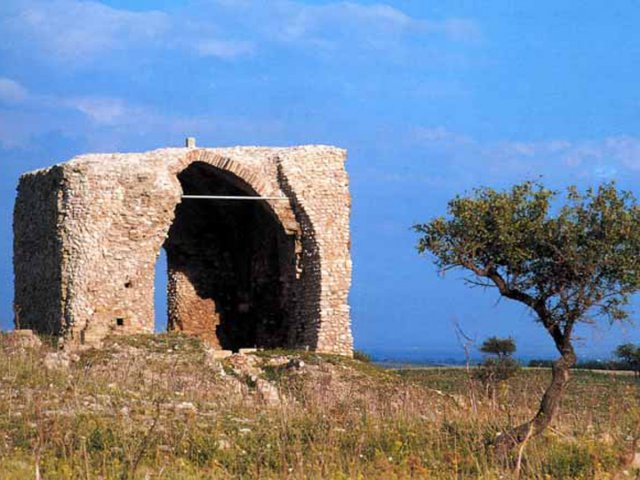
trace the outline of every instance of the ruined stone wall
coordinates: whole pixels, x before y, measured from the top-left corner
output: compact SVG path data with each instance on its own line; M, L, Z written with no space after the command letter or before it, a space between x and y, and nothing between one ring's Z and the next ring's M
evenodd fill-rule
M65 340L72 345L97 343L109 333L152 333L154 325L154 306L153 302L155 263L170 224L175 206L180 196L179 184L163 165L167 158L152 156L131 155L94 155L82 157L63 165L67 200L63 203L64 219L61 235L68 246L70 260L62 271L63 281L68 292L66 298L66 313L69 323L65 333Z
M350 224L351 201L348 178L344 165L347 151L326 147L312 147L300 146L278 152L280 178L291 196L295 198L294 205L303 230L303 267L305 287L298 305L300 318L313 318L317 324L302 321L302 341L317 351L351 354L353 346L348 298L351 282L352 266L350 252L351 245ZM315 287L319 284L319 292Z
M23 302L21 318L47 318L33 328L41 331L53 324L70 347L98 343L107 335L154 331L153 295L155 262L164 244L170 253L172 242L167 240L183 191L178 176L193 163L202 162L226 174L243 191L262 196L286 197L289 201L267 200L260 207L272 217L261 217L254 224L269 235L249 235L243 251L251 257L245 261L232 263L234 269L247 268L245 284L246 308L240 298L233 307L256 312L244 317L252 319L255 338L267 346L307 347L316 350L350 355L352 346L347 298L350 284L349 225L350 200L344 162L346 152L330 147L311 146L290 148L166 149L139 154L85 155L50 170L58 172L56 181L33 183L39 172L22 176L15 216L16 251L15 255L16 303ZM210 331L220 326L219 310L214 299L198 293L193 281L168 253L170 308L174 308L172 327L204 336L215 346L220 339ZM25 302L25 293L44 281L47 286L34 302ZM46 250L46 260L29 257L31 250ZM211 274L220 277L224 272L211 261ZM212 282L207 288L226 288L234 285ZM188 325L175 319L190 317L200 319ZM216 256L213 248L205 254ZM242 231L233 221L228 224Z
M63 189L63 175L60 166L28 173L22 177L14 210L14 247L15 287L14 304L16 329L31 329L51 335L60 335L62 328L62 293L61 270L63 262L63 247L58 226L62 223L61 208Z

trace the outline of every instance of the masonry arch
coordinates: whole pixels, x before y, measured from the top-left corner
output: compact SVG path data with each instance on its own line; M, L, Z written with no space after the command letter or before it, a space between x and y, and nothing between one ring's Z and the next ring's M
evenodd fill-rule
M133 153L106 153L82 155L58 165L23 174L20 179L14 212L15 325L61 336L65 349L100 345L109 335L129 335L154 332L154 266L163 247L170 254L169 283L170 328L200 335L223 348L281 346L350 355L352 346L348 297L351 279L350 238L349 228L350 200L345 150L320 144L284 147L172 148ZM181 195L191 193L228 193L287 199L252 202L248 205L223 203L190 205Z
M262 200L248 200L194 199L184 198L176 207L174 218L163 246L166 252L168 275L167 297L168 329L201 336L215 347L232 350L249 347L273 348L287 346L295 310L296 270L296 237L292 229L296 227L284 221L276 209L290 208L288 202L280 202L287 205L273 207L273 202ZM260 196L266 194L256 189L257 178L247 171L234 172L234 166L224 159L192 158L177 175L184 196Z

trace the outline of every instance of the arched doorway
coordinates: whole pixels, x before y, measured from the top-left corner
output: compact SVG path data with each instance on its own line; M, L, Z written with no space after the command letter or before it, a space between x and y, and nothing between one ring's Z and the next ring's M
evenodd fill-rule
M165 243L168 273L168 329L199 335L216 347L235 351L247 347L282 347L288 345L295 298L296 266L294 238L286 233L277 217L265 201L186 198L176 207L174 220ZM203 196L259 196L248 184L234 174L202 162L193 162L178 175L184 195Z

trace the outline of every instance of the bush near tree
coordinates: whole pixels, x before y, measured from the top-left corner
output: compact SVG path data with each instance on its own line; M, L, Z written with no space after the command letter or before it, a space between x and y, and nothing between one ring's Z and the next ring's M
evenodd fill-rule
M636 377L640 377L640 347L630 343L626 343L618 346L614 353L615 355L620 361L625 368L633 371Z
M490 396L495 404L497 388L516 374L520 367L518 363L512 356L516 349L515 341L511 338L501 338L493 336L486 339L480 347L480 351L487 355L474 373L475 378L481 382L485 388L485 392Z
M493 336L486 339L480 347L480 351L487 354L491 354L495 355L499 358L504 358L511 357L516 350L516 346L515 342L511 337L503 338Z
M579 323L593 323L600 318L614 323L628 318L627 306L633 293L640 289L640 208L631 192L619 191L613 182L581 193L574 187L570 187L561 203L557 204L559 192L548 189L538 182L525 182L505 191L481 188L466 196L457 196L448 203L448 215L413 227L420 236L417 247L420 254L429 253L442 273L455 269L468 271L467 284L495 289L501 296L525 305L536 321L549 335L560 355L553 364L551 380L532 419L499 435L495 447L503 452L543 432L556 415L570 375L570 370L577 360L573 344L574 330Z

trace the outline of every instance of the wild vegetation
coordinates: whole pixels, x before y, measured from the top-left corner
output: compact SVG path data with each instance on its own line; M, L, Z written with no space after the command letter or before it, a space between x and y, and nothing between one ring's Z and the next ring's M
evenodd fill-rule
M482 385L463 369L384 370L366 362L305 352L270 351L219 360L197 339L175 335L143 336L111 338L100 350L87 350L76 356L58 353L50 344L28 346L9 335L0 335L0 479L36 478L35 471L44 479L203 479L208 478L313 479L493 479L510 478L516 456L497 457L491 441L498 433L529 419L550 376L549 369L522 370L501 385L494 403L485 397ZM595 479L633 478L634 443L640 423L640 386L633 376L575 372L561 410L547 431L531 441L522 459L522 474L531 479Z
M619 363L623 366L628 370L632 370L636 376L636 377L640 376L640 347L636 345L629 343L619 345L615 352L616 357L618 357L620 361Z
M613 353L614 358L602 360L595 360L591 359L579 360L574 367L578 369L595 370L626 371L632 371L638 378L640 375L640 346L630 343L626 343L618 346ZM528 362L528 367L545 367L552 368L553 361L545 359L533 359Z
M486 339L478 349L486 355L479 367L474 370L473 375L485 388L486 395L495 402L497 393L504 383L515 375L520 368L519 363L512 357L516 350L516 346L515 341L511 338L501 338L493 336Z
M559 193L534 182L525 182L505 191L497 191L491 188L476 189L471 195L456 197L448 203L448 215L414 227L420 236L417 247L420 253L429 253L441 272L456 269L465 270L470 275L466 280L470 285L494 289L503 297L523 304L549 335L560 356L553 364L551 381L542 395L538 412L529 420L500 434L495 445L504 452L516 446L524 446L529 439L542 433L557 414L570 377L570 370L577 362L573 341L575 325L579 323L591 323L599 319L614 322L626 320L629 314L626 308L632 295L640 289L640 230L636 227L640 222L640 207L632 193L618 190L612 182L581 193L574 187L568 188L565 199L559 199Z

